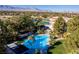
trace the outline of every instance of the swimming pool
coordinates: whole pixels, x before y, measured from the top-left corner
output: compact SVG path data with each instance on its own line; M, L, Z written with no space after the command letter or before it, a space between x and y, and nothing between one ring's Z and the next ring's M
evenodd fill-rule
M44 52L45 51L48 49L48 45L47 44L49 37L47 34L43 34L41 35L35 35L33 40L26 39L23 44L24 46L30 49L38 49Z

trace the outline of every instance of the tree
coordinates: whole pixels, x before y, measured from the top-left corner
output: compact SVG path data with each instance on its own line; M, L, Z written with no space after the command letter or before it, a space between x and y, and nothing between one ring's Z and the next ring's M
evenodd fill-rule
M79 29L77 29L77 30L72 32L72 33L65 37L64 46L68 49L65 49L69 52L74 53L79 53Z
M66 24L65 20L61 17L60 17L55 21L54 26L54 31L56 35L63 35L64 32L66 32Z
M28 27L30 31L34 25L32 18L29 16L24 16L26 15L23 16L19 18L19 23L18 27L19 31L20 29L25 30L23 29L27 30Z
M0 53L5 53L4 50L5 49L4 46L6 42L7 41L3 38L6 36L3 36L4 30L3 30L5 27L2 20L0 18Z
M73 53L79 53L78 51L79 49L79 17L77 16L73 17L72 19L67 22L67 33L71 33L66 37L65 45L65 47L66 45L69 50L70 51ZM69 42L69 43L68 44L68 42Z
M68 21L67 26L67 31L71 33L71 32L76 31L79 27L79 17L77 16L75 17L72 18L72 19Z

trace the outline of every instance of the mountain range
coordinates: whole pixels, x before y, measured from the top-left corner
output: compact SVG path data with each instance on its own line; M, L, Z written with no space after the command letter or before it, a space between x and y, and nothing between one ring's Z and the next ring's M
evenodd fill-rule
M63 8L65 7L66 8L65 10L61 8L63 6L50 6L50 8L49 7L45 6L46 9L43 9L44 7L41 6L41 8L38 7L32 7L32 6L31 7L24 6L24 7L20 5L17 5L17 6L16 5L0 5L0 11L37 11L38 12L78 13L79 14L79 12L78 11L73 11L68 9L69 7L68 6L65 6ZM76 8L76 6L74 6L73 10ZM50 8L52 8L51 10ZM68 7L68 8L67 7ZM57 9L58 8L58 9ZM63 10L63 11L62 11Z
M39 11L44 12L49 10L44 10L36 8L28 7L30 8L26 7L27 8L18 7L10 5L0 5L0 11Z

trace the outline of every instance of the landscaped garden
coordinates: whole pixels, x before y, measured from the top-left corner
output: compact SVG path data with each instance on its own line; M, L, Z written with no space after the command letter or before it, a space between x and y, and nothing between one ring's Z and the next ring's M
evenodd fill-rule
M52 24L53 28L53 32L50 28L50 23L49 21L50 17L45 15L41 16L37 16L37 14L33 15L35 14L30 15L32 14L29 15L29 12L27 16L26 14L24 15L20 15L16 17L14 15L12 18L2 19L0 21L0 46L1 50L0 48L0 53L6 53L5 51L7 46L7 48L10 48L7 52L7 54L9 50L10 54L11 52L14 53L14 52L17 53L29 53L29 54L33 52L34 53L41 53L45 52L43 53L59 54L70 54L79 53L79 39L78 41L79 37L79 16L75 16L71 18L73 19L71 19L66 22L63 17L64 16L59 16L57 15L58 17L55 22L53 26ZM50 38L50 40L47 39ZM47 26L48 24L49 26ZM44 48L46 49L43 49ZM10 51L11 50L13 51Z

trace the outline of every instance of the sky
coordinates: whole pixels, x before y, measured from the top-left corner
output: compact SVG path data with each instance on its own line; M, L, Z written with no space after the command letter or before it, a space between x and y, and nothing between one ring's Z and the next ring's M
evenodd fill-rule
M44 10L55 11L60 12L64 11L69 12L67 11L72 12L79 12L79 5L15 5L13 6L24 8L30 8L28 7L32 8L36 8Z

